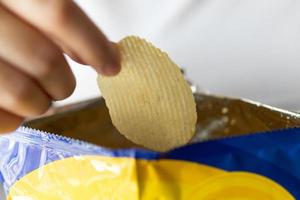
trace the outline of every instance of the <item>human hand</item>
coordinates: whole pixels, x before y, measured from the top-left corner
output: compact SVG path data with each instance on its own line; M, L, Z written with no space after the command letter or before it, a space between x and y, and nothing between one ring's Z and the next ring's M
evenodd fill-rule
M0 0L0 132L8 132L13 130L18 127L25 118L40 115L47 111L53 100L61 100L71 95L75 87L75 78L63 55L64 52L77 61L85 64L90 65L103 75L115 75L120 69L118 52L114 47L113 43L109 42L93 23L73 1L69 0Z

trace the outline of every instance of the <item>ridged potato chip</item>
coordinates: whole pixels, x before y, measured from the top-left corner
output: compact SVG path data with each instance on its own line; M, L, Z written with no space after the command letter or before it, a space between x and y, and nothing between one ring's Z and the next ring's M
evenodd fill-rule
M151 149L159 151L165 151L188 143L194 134L197 119L196 106L191 89L182 74L178 66L172 62L168 55L141 38L131 36L125 38L118 43L121 55L121 63L122 67L121 71L117 76L107 77L99 75L98 81L101 92L106 101L113 124L122 134L130 140Z

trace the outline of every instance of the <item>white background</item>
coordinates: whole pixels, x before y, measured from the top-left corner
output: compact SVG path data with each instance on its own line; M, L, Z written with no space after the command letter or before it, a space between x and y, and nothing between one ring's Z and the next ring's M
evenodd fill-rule
M168 53L175 62L186 69L188 77L199 85L214 93L232 96L243 97L284 108L300 110L300 88L299 84L300 70L300 1L295 0L170 0L77 0L79 4L111 40L117 41L127 35L137 35L145 38ZM96 84L96 73L87 67L71 64L77 77L78 85L74 95L63 103L67 103L97 96L100 94Z

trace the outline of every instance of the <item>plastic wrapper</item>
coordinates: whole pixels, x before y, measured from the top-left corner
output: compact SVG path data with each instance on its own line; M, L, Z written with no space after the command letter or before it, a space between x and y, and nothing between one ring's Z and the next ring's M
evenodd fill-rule
M0 137L0 181L3 186L4 198L15 200L60 199L193 199L300 199L300 163L299 159L300 151L300 129L296 128L300 123L300 118L298 114L255 103L250 101L200 94L196 94L198 117L197 127L198 131L191 144L163 153L154 152L135 145L118 133L111 123L108 112L102 99L93 100L56 110L55 114L28 122L24 125L35 129L21 128L16 132ZM38 129L58 134L56 135L35 130Z

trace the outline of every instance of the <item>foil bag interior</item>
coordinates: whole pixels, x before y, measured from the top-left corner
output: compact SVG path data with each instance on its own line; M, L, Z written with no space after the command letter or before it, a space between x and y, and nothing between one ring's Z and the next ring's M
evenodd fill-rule
M300 127L300 114L276 108L247 100L217 96L208 94L196 93L194 95L197 105L198 120L197 121L197 132L191 142L196 142L253 133L270 131L292 127ZM131 142L121 135L113 125L111 121L107 107L103 98L97 98L66 106L53 109L51 114L43 117L25 122L24 126L81 140L105 147L116 148L138 147L139 146Z

